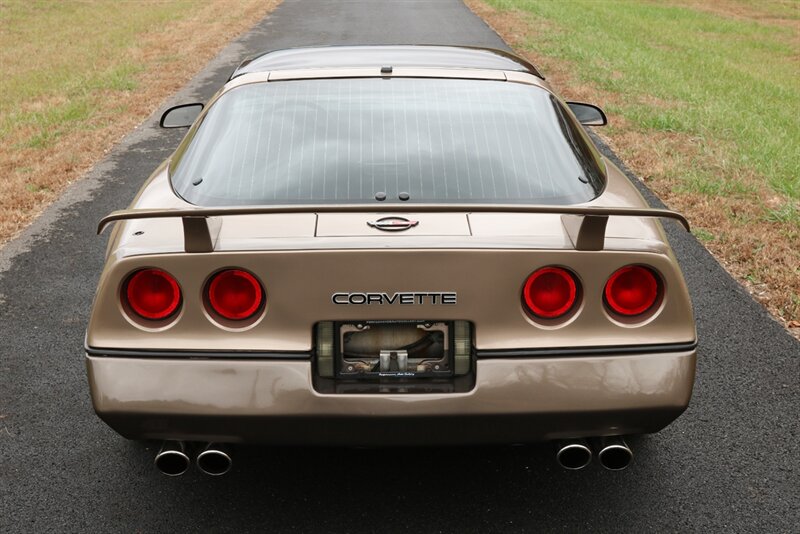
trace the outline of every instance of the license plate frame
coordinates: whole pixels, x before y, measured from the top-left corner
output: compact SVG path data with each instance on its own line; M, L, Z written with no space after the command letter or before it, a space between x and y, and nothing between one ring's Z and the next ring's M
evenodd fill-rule
M341 380L401 381L423 379L446 379L454 377L454 334L453 321L427 320L366 320L336 322L334 326L334 377Z

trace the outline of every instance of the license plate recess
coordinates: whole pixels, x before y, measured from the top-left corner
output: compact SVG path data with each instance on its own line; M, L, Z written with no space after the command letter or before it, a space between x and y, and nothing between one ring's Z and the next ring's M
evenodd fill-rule
M365 321L348 321L326 322L317 324L317 369L320 376L342 380L393 381L413 381L429 379L445 379L469 374L471 365L471 340L470 323L466 321L400 320L369 320Z

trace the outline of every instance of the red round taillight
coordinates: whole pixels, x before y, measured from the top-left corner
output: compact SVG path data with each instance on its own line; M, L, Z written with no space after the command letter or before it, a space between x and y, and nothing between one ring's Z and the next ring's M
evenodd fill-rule
M659 298L660 290L657 276L652 270L643 266L631 265L622 268L613 273L606 283L604 294L607 305L613 312L625 316L633 316L642 314L652 308Z
M578 290L575 278L568 270L558 267L545 267L536 271L528 277L523 290L524 301L529 311L539 317L547 319L555 319L568 313L576 303Z
M263 301L263 290L257 279L248 272L237 269L231 269L217 273L211 280L208 286L208 300L213 310L222 317L231 320L243 320L251 317L261 308Z
M131 310L144 319L153 320L159 320L167 318L174 314L180 306L181 298L181 291L175 278L165 271L151 268L139 270L131 275L127 281L125 291L126 300Z

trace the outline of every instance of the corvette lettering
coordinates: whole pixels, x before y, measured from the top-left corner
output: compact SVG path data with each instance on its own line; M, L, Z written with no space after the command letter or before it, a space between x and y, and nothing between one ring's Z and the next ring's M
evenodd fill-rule
M453 305L457 304L457 292L397 292L389 294L384 292L377 293L367 293L355 292L351 293L343 292L332 294L331 300L334 304L343 305L390 305L394 304L407 305Z

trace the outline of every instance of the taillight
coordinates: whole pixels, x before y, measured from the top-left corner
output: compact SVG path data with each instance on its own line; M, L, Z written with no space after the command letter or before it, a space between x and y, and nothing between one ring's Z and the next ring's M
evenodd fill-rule
M243 320L251 317L261 308L263 301L263 290L257 279L245 270L231 269L217 273L211 280L208 286L208 301L212 309L222 317L231 320Z
M137 271L128 278L125 288L125 296L130 309L142 318L150 320L158 320L167 318L175 313L181 304L181 291L176 280L168 273L162 270L149 268Z
M545 267L536 271L528 277L523 290L524 301L529 311L536 316L547 319L554 319L565 315L573 308L577 300L578 288L575 277L568 270L558 267Z
M607 305L615 313L625 316L633 316L643 314L654 306L660 295L660 285L656 274L649 268L637 265L631 265L619 269L611 275L606 284L604 294Z

